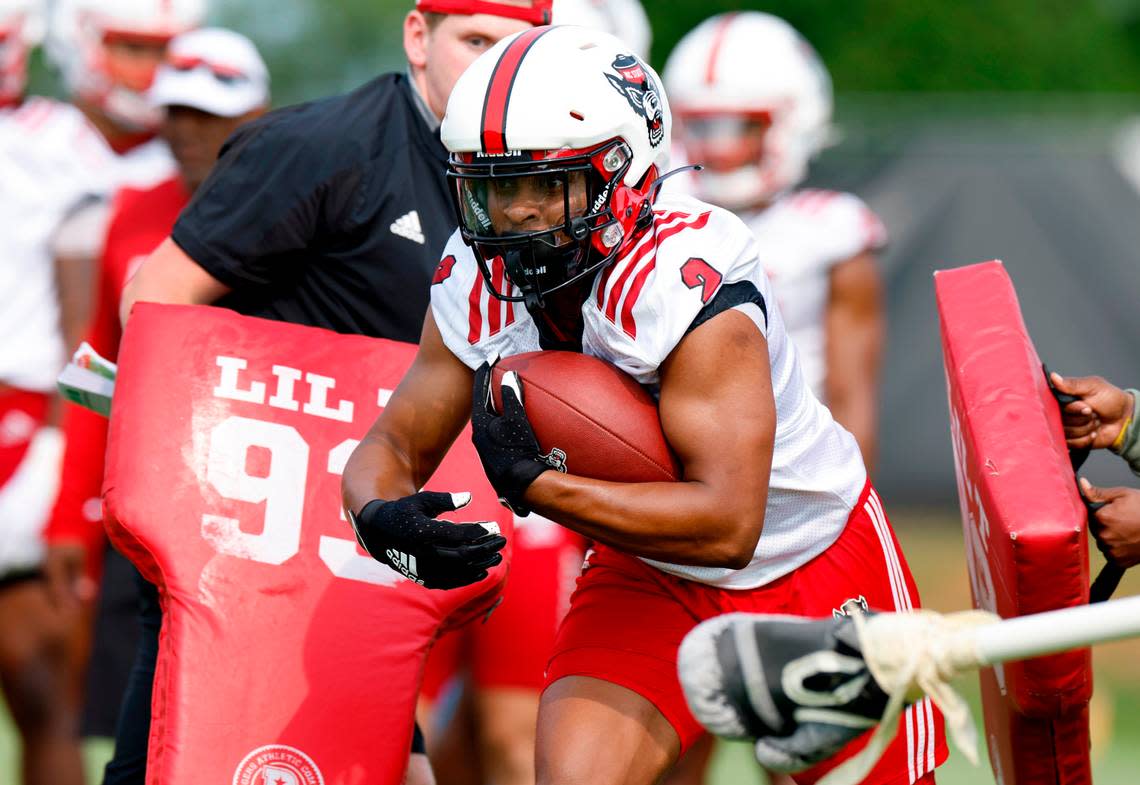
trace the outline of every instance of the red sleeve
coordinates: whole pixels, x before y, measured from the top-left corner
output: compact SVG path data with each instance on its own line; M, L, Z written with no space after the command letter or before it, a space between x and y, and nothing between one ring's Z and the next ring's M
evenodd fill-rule
M90 568L97 572L104 541L100 497L103 476L108 424L106 418L70 403L65 403L62 426L65 448L61 469L60 490L45 530L45 538L49 543L72 542L86 546ZM107 253L100 259L97 302L86 340L101 355L112 360L116 359L121 330L118 317L119 296L123 285L124 272L115 268ZM113 224L109 229L109 234L115 230Z
M87 546L89 554L96 555L102 552L103 532L100 499L107 434L107 419L76 405L67 404L62 425L65 447L61 470L60 490L45 532L48 543L76 542Z

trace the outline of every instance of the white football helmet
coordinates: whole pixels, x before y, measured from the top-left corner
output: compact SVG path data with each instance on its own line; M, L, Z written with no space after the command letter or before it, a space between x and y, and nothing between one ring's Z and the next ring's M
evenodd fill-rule
M473 249L490 291L501 299L525 301L530 308L543 307L545 296L576 281L583 281L609 262L651 221L655 182L668 164L670 113L656 73L614 36L579 26L538 27L507 38L479 57L462 75L452 91L441 130L442 141L452 154L449 169L462 237ZM492 263L507 274L491 275Z
M713 16L686 35L671 53L665 68L665 81L678 118L679 138L692 163L706 167L695 178L700 197L735 210L765 203L804 179L810 160L830 141L833 100L831 80L822 62L810 44L784 20L758 11Z
M0 106L16 103L22 98L26 86L28 57L31 50L38 42L42 35L43 11L41 0L0 0Z
M112 40L167 42L178 34L196 28L204 21L207 0L56 0L45 47L49 58L61 71L67 90L73 95L96 105L113 121L128 130L152 130L162 116L146 99L148 84L130 85L120 83L107 67L106 44Z
M593 28L613 35L628 44L636 55L644 60L648 60L652 37L651 26L647 15L639 0L554 0L553 11L553 23L560 25L574 25Z

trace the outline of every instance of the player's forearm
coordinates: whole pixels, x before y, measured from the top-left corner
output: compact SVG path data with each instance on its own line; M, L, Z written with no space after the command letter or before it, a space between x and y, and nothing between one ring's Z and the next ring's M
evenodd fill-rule
M741 568L751 560L763 523L765 498L757 498L746 504L749 493L734 492L697 482L655 483L608 483L547 470L527 490L525 498L533 510L562 524L584 536L637 556L687 565Z
M120 321L125 325L134 304L140 301L184 305L211 304L231 290L208 273L181 250L171 239L167 238L147 259L126 284L120 300Z
M408 455L383 434L369 433L355 449L346 464L342 477L342 497L345 508L357 512L373 499L395 500L416 493L418 488Z

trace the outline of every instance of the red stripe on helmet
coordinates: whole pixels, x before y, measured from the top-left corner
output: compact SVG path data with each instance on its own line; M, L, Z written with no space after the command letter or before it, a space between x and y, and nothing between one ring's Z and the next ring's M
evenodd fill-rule
M546 27L538 27L524 32L505 48L494 68L488 86L483 108L481 128L482 151L486 153L503 153L507 151L505 132L506 119L512 87L522 61L530 49L539 38L552 28Z
M712 85L715 80L720 54L730 26L736 17L737 13L727 13L720 21L714 33L705 75L706 84Z

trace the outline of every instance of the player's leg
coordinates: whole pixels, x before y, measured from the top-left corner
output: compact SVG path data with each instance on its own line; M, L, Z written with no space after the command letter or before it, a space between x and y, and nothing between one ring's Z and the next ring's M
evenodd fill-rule
M569 676L552 683L543 694L539 714L536 764L538 785L653 785L678 758L681 744L672 726L649 700L626 688L613 683L585 676Z
M681 639L698 621L717 612L715 605L702 606L703 599L715 589L668 576L639 560L601 546L591 556L571 601L571 608L560 629L547 674L548 684L540 703L537 739L537 782L541 785L649 785L657 782L703 732L687 709L677 676L676 658Z
M78 692L75 680L74 652L70 648L69 632L78 623L62 615L51 601L41 578L10 579L0 585L0 679L8 705L23 742L24 785L79 785L83 780L78 734Z
M710 735L706 734L689 749L663 779L661 785L701 785L705 783L709 767L715 748L715 739ZM794 785L794 780L788 775L767 771L761 773L761 767L756 763L755 770L750 772L748 782L763 783L765 774L768 785Z
M455 785L482 785L481 764L476 736L473 699L464 661L469 657L471 629L478 620L444 634L433 644L426 663L417 705L417 721L425 738L427 754L437 781Z
M497 687L475 690L473 698L475 726L484 781L504 785L535 785L535 741L540 692L538 688Z
M705 775L711 760L714 749L714 740L711 735L705 734L689 749L685 753L670 770L662 781L661 785L702 785L705 781Z
M535 746L538 709L547 664L553 647L558 626L568 610L570 597L582 566L585 544L580 536L540 516L532 515L525 519L517 519L510 577L501 603L484 623L470 627L470 664L477 734L485 781L502 785L532 785L535 781Z
M404 779L404 785L435 785L436 781L426 750L425 739L418 723L415 727L408 767Z
M42 531L57 491L62 440L56 428L39 428L47 415L48 396L0 387L0 508L0 683L23 741L24 781L27 785L69 785L83 781L78 739L79 669L86 653L83 618L79 608L61 609L52 602L40 571L43 559Z
M824 616L834 613L849 613L856 607L874 610L903 611L920 607L917 588L877 494L868 486L856 507L842 535L828 550L789 576L798 604L791 612L811 616ZM862 785L902 785L934 783L934 770L947 756L942 717L929 699L924 699L903 711L898 734ZM840 762L855 754L868 741L869 733L845 747L840 754L823 764L795 777L797 784L810 785Z

